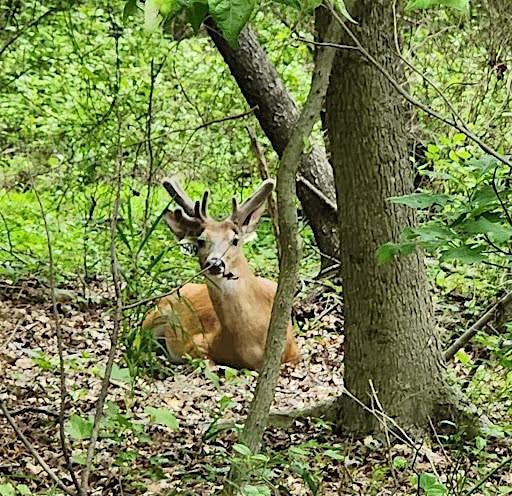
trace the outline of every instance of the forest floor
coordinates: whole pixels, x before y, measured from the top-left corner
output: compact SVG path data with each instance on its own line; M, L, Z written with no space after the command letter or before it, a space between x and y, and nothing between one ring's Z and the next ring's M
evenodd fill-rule
M124 364L121 345L117 355L90 484L97 495L142 495L167 494L213 495L219 493L236 441L236 426L242 421L255 383L255 373L216 367L209 369L196 363L173 367L166 377L142 375L133 380ZM254 495L272 494L261 488L266 483L279 495L317 495L468 494L512 494L512 471L500 465L511 455L509 438L501 432L456 446L445 444L447 437L439 436L435 445L424 439L415 447L405 440L368 438L358 441L337 437L329 424L320 420L297 421L287 429L270 428L265 435L266 459L253 462ZM0 285L0 398L13 414L13 418L35 449L70 487L72 481L66 472L58 437L56 414L60 398L57 343L51 303L32 283L14 285L3 281ZM75 469L79 473L86 452L92 417L110 344L109 333L113 327L112 313L106 305L82 305L71 300L59 304L69 400L65 410ZM277 410L300 409L337 396L342 386L343 335L338 331L342 326L340 301L333 297L320 304L313 300L301 304L297 316L301 329L298 337L303 360L297 365L283 367L273 407ZM46 491L54 486L24 446L4 417L0 415L0 495L12 493L2 493L2 483L28 487L29 494L60 494ZM470 488L490 474L472 493ZM108 302L110 296L106 289L103 295Z

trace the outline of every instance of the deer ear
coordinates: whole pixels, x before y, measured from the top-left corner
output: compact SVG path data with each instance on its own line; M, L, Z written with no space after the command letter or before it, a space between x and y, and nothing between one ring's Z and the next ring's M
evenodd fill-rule
M180 209L176 209L174 212L168 211L164 214L164 218L172 232L176 235L179 240L181 240L186 237L192 237L197 236L202 232L203 228L202 223L197 219L189 217Z
M245 241L248 241L252 239L262 215L264 213L266 206L266 199L252 211L249 214L241 227L241 230Z

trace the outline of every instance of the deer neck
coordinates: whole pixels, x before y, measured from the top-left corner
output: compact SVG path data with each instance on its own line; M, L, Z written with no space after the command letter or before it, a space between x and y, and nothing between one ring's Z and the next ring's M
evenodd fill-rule
M261 294L260 285L256 276L249 266L245 258L243 258L237 268L237 279L233 279L221 278L213 280L207 279L207 285L209 294L218 317L221 323L223 330L227 332L237 333L239 329L243 329L249 320L254 326L255 315L261 314L264 298Z

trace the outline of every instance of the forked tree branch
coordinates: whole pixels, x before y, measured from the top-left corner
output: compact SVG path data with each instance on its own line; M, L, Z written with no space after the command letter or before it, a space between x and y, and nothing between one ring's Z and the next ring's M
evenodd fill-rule
M34 447L26 437L14 420L10 414L4 402L0 400L0 409L7 420L23 444L39 464L61 490L71 496L76 496L76 493L65 485L62 481L39 454Z
M122 159L119 155L117 166L116 193L110 227L111 240L110 247L111 271L115 293L116 304L115 307L114 328L110 337L111 342L106 365L99 396L97 401L91 436L87 452L86 461L81 477L80 496L87 496L89 488L89 479L92 466L96 443L99 434L100 424L103 414L103 410L107 395L115 356L122 319L122 315L123 309L121 284L117 256L116 240L117 238L117 228L121 195L122 165Z
M281 158L277 178L277 200L279 219L280 243L282 247L282 256L277 290L274 301L265 349L264 363L259 375L254 395L240 440L254 453L259 450L264 430L267 426L269 411L275 392L294 295L297 284L300 255L298 243L297 210L295 205L297 168L304 148L304 141L310 134L314 125L319 117L327 89L335 51L330 48L322 48L317 53L309 95L299 118L291 131L288 143ZM244 474L243 468L232 465L230 474L224 488L224 494L229 495L235 492ZM331 19L327 32L326 40L336 41L341 33L336 19Z
M55 269L50 231L46 214L42 201L33 179L32 175L30 175L31 186L39 206L41 216L43 220L47 244L49 268L49 282L53 317L56 335L59 360L60 398L59 413L59 435L62 452L70 475L77 492L79 492L80 485L72 465L71 458L65 433L65 415L67 394L66 377L66 373L63 355L63 340L61 324L57 304L55 277Z

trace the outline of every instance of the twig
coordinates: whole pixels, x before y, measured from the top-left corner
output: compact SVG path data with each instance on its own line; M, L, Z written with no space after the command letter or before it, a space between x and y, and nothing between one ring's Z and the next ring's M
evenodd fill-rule
M192 128L188 128L174 129L164 133L151 137L152 141L168 137L173 134L188 132L196 133L197 131L215 124L217 124L232 120L242 119L254 113L258 108L258 106L254 106L248 110L241 113L226 116L219 118L213 119L209 121L203 123L198 126ZM125 146L136 146L147 142L147 138L141 141L130 143Z
M119 152L117 168L116 194L111 221L110 231L111 237L110 253L111 261L111 270L116 299L114 326L111 337L111 343L109 351L100 393L97 401L91 436L87 452L86 462L82 472L80 492L80 496L87 496L88 492L89 479L96 443L99 433L101 419L103 415L103 409L107 396L110 383L110 378L114 361L122 318L123 305L122 304L122 294L118 263L117 259L116 240L117 228L121 195L122 165L122 158Z
M61 324L57 304L55 281L55 269L50 231L44 207L32 176L29 171L31 186L39 206L41 216L43 220L47 244L49 268L49 286L51 298L53 318L55 327L59 360L60 392L59 419L59 433L60 443L67 468L77 492L79 492L80 486L72 464L65 432L65 418L67 391L66 380L66 373L63 352L63 340Z
M22 321L23 323L23 318L22 318L20 319L19 319L14 328L9 335L6 340L2 345L3 348L7 348L7 347L12 339L15 335L20 325Z
M512 464L512 457L508 457L502 462L490 471L476 484L467 492L463 496L469 496L475 493L487 480L504 467L508 464Z
M446 361L450 360L458 350L464 347L476 334L480 330L494 318L499 309L506 307L512 303L512 292L508 292L494 304L466 331L444 352L444 357Z
M337 205L326 196L323 192L304 177L300 174L297 175L297 180L303 184L309 189L327 205L335 212L337 212Z
M67 487L56 474L48 465L36 450L20 429L10 414L4 402L0 400L0 409L7 420L21 441L43 469L57 485L61 489L67 494L71 496L76 496L75 492Z
M181 283L181 285L167 292L156 295L151 297L136 301L136 302L123 306L122 309L123 311L134 308L171 295L175 293L179 293L180 289L186 284L192 281L199 276L208 271L210 267L206 267Z
M42 407L29 406L23 407L13 411L9 412L12 417L32 412L33 413L40 413L52 417L59 418L59 413Z
M152 57L150 67L150 89L148 99L148 105L146 123L146 135L148 158L148 174L146 180L147 187L145 201L143 222L144 229L145 231L149 213L151 200L152 187L155 165L155 159L152 141L153 119L153 103L156 81L165 63L166 57L155 70L154 64L154 60Z
M267 164L263 150L253 129L247 125L246 129L250 138L252 149L257 161L261 179L265 180L269 178L269 174ZM278 257L280 261L281 257L281 252L282 252L279 240L279 236L278 215L276 202L273 195L270 195L268 201L268 208L277 245Z
M6 42L0 49L0 58L6 50L18 39L19 39L24 32L40 23L44 18L57 12L61 9L57 8L51 8L32 21L21 29Z
M464 122L459 119L454 115L454 120L449 119L425 104L416 99L405 90L393 77L362 45L357 37L350 29L339 15L331 7L331 13L338 21L345 31L355 44L355 48L351 47L349 48L356 49L372 64L382 73L397 92L410 103L424 112L449 126L454 128L474 142L484 151L512 169L512 162L488 145L474 133L468 129ZM319 46L328 46L339 49L347 49L347 46L329 42L313 42L307 42Z
M512 217L507 207L507 206L501 197L496 183L496 179L498 168L499 167L495 167L493 174L492 183L491 181L492 188L505 214L507 221L508 222L511 227L512 225Z

